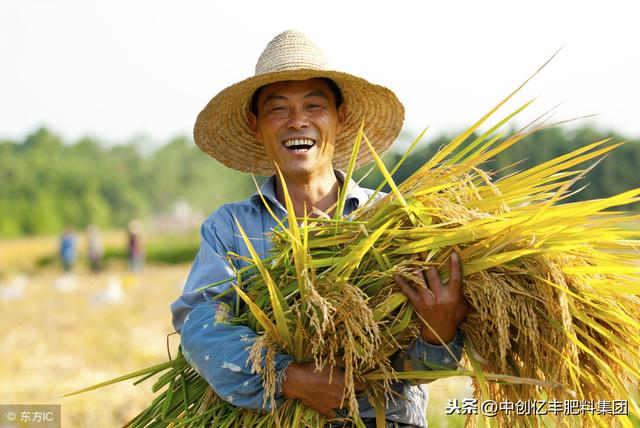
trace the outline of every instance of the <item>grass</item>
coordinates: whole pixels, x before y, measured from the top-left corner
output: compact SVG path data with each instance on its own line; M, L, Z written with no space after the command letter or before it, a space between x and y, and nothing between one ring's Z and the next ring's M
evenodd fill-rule
M168 264L173 264L188 263L193 261L198 251L199 245L199 237L197 233L191 233L189 234L175 234L159 235L151 237L145 245L145 260L147 263ZM125 245L111 246L105 248L104 261L122 260L126 260L127 256Z

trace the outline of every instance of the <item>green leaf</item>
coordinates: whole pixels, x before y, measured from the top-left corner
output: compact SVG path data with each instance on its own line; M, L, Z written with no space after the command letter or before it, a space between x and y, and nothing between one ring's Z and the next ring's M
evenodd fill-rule
M236 218L236 223L241 236L251 255L255 265L260 273L263 280L268 289L270 298L271 307L273 311L277 327L278 334L273 337L277 339L285 343L285 348L289 353L293 353L293 345L292 340L285 315L285 310L289 311L289 307L276 286L271 276L256 252L238 220ZM240 289L236 285L236 291ZM252 310L254 314L256 313Z

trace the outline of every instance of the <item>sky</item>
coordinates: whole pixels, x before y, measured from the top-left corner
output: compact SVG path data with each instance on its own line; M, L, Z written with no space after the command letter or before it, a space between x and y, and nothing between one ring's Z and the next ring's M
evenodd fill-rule
M113 145L139 139L161 145L176 136L190 134L197 114L218 91L253 74L255 63L268 41L280 32L291 28L303 31L325 51L334 69L348 72L393 89L406 107L405 131L412 136L430 124L430 137L468 127L526 79L561 47L559 55L505 107L504 115L534 97L537 101L523 113L522 124L558 105L553 120L564 120L596 113L598 117L578 122L621 133L631 138L640 138L640 40L637 1L424 1L274 1L270 2L194 0L177 1L0 0L0 139L20 140L40 126L46 126L70 143L88 135Z

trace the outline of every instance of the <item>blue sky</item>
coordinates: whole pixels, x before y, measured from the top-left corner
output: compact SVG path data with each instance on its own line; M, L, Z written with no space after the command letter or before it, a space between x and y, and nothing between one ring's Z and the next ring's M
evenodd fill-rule
M379 2L373 1L271 2L157 1L4 0L0 1L0 138L20 139L40 125L46 125L70 141L89 135L111 143L125 142L140 136L160 144L179 134L190 134L197 112L221 89L252 74L257 58L269 40L283 29L294 28L305 32L325 50L335 68L355 74L393 89L407 108L405 130L414 134L430 123L432 136L471 124L534 71L560 47L564 47L556 59L518 97L504 112L536 96L537 100L522 119L531 119L561 102L554 118L560 120L599 112L599 116L586 123L615 130L634 138L640 138L640 54L636 2L559 1L531 1Z

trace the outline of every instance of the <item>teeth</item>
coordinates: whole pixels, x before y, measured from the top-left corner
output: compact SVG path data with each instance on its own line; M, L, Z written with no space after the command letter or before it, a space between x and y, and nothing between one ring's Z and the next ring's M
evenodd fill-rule
M288 147L301 146L312 146L316 143L313 140L309 139L294 139L292 140L288 140L284 142L285 147L290 148Z

